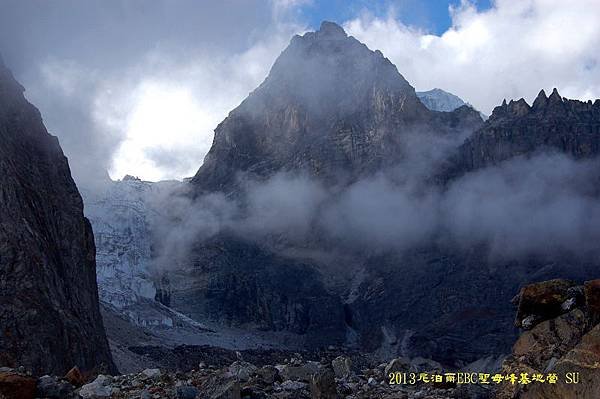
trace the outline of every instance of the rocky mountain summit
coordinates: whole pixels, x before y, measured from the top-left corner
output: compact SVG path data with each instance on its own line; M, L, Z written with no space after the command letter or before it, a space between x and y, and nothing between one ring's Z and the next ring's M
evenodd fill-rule
M462 107L450 113L431 111L418 99L414 89L380 51L372 51L353 37L349 37L342 28L332 22L323 22L319 30L294 37L289 45L277 59L265 81L253 92L216 128L213 144L202 166L191 182L201 191L231 191L241 173L252 176L267 177L281 171L303 171L332 183L343 184L365 175L372 174L395 164L407 154L407 146L402 137L411 132L434 132L439 135L457 135L466 130L471 131L483 122L478 113L468 107Z
M67 160L63 154L57 139L46 132L39 111L23 97L24 88L17 83L4 65L0 65L0 199L0 366L25 366L36 374L65 372L75 364L84 370L115 371L100 315L96 277L95 250L92 229L89 222L84 216L82 200L72 179Z
M240 197L250 181L265 181L278 174L304 175L331 187L343 188L359 179L368 177L394 167L414 155L411 139L433 136L435 142L456 141L483 123L477 112L466 105L448 113L431 111L420 102L414 89L379 51L372 51L333 23L324 22L319 30L294 37L275 63L265 81L216 128L213 144L202 166L190 183L197 197L224 193L228 197ZM339 258L330 254L344 252L320 242L321 236L316 231L308 242L284 251L288 238L282 233L264 241L250 239L225 229L207 239L197 240L188 259L168 273L170 306L197 320L210 320L247 328L293 334L286 342L308 345L339 344L359 344L351 322L361 320L346 301L360 297L350 293L352 286L360 287L364 259L348 254ZM377 341L381 343L380 326Z

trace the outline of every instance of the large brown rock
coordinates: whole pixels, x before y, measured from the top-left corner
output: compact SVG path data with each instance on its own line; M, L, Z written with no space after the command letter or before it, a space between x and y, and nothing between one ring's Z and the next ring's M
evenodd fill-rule
M91 226L83 214L83 203L57 139L46 131L38 110L24 99L23 89L4 66L0 63L0 366L24 366L37 374L63 375L74 364L85 370L100 369L115 371L100 314L96 279L95 248Z
M76 367L71 368L64 377L64 379L71 383L73 385L77 387L84 385L86 382L86 378L83 376L78 367L74 366Z
M311 377L310 387L311 391L311 399L337 399L338 397L334 371L328 368L325 368L320 370Z
M589 312L597 319L600 317L600 278L595 280L587 281L584 284L584 292L586 305Z
M24 376L16 373L8 372L4 373L0 373L0 398L5 399L33 399L36 395L36 379L28 376Z
M557 374L559 378L557 384L541 384L533 385L520 397L523 399L596 399L600 397L600 326L599 324L584 336L579 344L556 363L555 367L551 371ZM578 383L569 383L568 377L568 373L578 373Z
M509 356L503 363L501 373L503 375L508 375L513 373L516 375L520 375L520 373L526 373L531 376L534 373L539 373L540 371L520 362L518 359L513 356ZM520 396L523 391L523 387L518 384L502 383L493 387L496 395L492 396L496 399L515 399L520 398Z
M555 279L532 284L523 287L518 295L518 308L515 323L516 327L530 327L525 320L529 317L533 317L536 322L549 319L557 316L565 311L560 306L571 296L570 288L576 285L573 281L562 279Z
M554 319L544 321L538 324L530 330L523 332L516 342L513 348L513 353L515 357L520 358L520 361L539 370L544 370L552 357L557 359L561 357L578 343L588 326L587 320L583 311L579 309L575 309Z

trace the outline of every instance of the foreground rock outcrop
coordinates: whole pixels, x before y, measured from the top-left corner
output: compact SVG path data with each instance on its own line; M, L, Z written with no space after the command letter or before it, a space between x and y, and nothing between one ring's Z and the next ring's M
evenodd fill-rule
M0 366L24 366L36 374L65 372L74 364L85 370L114 371L113 365L99 310L95 263L95 248L91 226L83 214L83 203L71 175L67 161L56 138L47 133L38 110L25 100L22 89L5 66L0 64Z
M525 329L514 345L512 353L503 363L503 373L508 374L513 373L518 376L522 374L545 376L554 375L555 383L533 383L506 385L499 391L497 397L501 399L517 398L524 399L588 399L600 397L600 334L599 314L600 299L597 295L600 291L600 280L586 281L582 286L568 280L556 279L540 283L532 284L523 288L515 300L518 304L518 311L515 323Z

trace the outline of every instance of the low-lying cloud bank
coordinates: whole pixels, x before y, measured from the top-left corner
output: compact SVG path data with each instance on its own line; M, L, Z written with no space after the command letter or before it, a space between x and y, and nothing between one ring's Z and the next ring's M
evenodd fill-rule
M401 251L435 243L463 249L486 243L492 258L506 260L529 256L551 256L563 253L584 257L600 255L600 199L600 164L598 160L577 161L560 154L540 154L530 158L517 158L499 165L464 175L444 189L419 183L405 176L419 171L400 167L395 171L403 176L381 174L355 183L343 189L328 187L304 174L280 173L265 181L246 181L246 189L238 199L227 198L220 194L205 195L193 201L186 195L167 194L166 223L162 219L155 229L159 238L157 267L183 261L194 244L224 232L264 244L275 242L293 247L329 245L357 252Z

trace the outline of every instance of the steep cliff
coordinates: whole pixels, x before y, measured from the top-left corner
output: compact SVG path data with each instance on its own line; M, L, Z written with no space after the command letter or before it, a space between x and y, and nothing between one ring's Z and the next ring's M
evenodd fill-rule
M0 314L0 365L22 365L36 373L63 373L75 365L86 370L114 370L100 314L96 279L95 248L91 226L83 214L83 203L71 176L68 164L56 138L47 133L38 110L25 100L22 87L15 81L4 65L0 65Z

